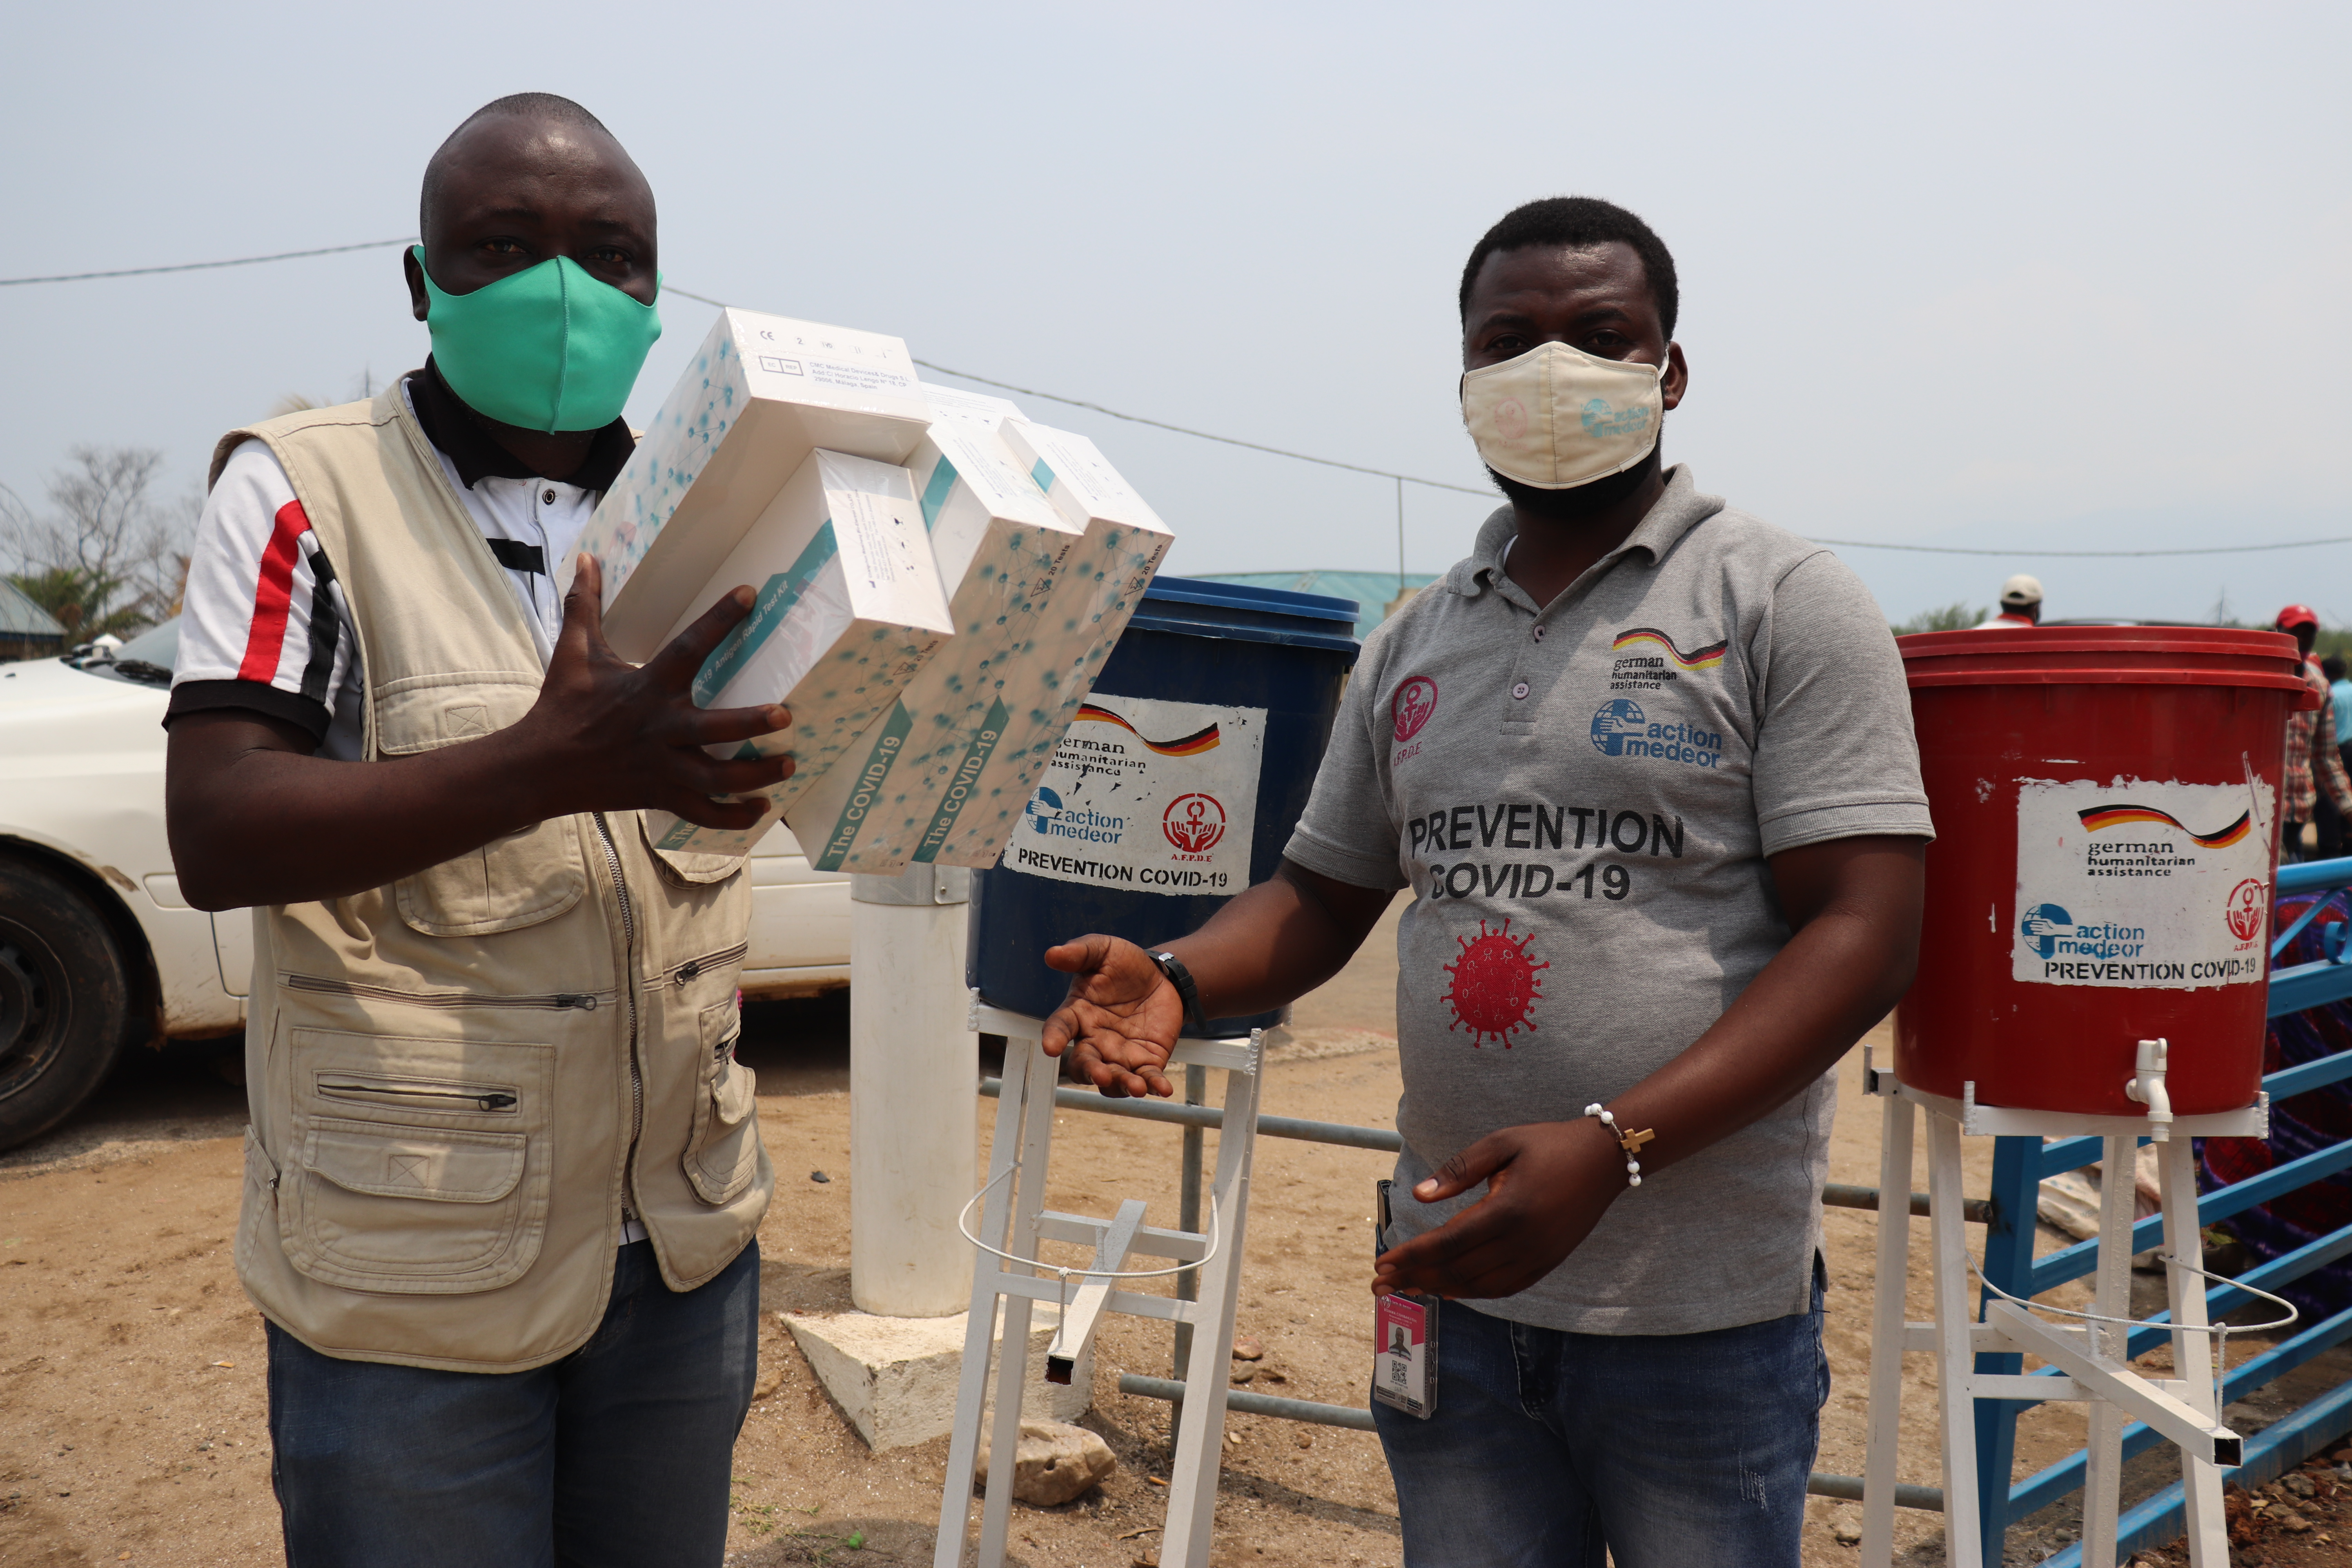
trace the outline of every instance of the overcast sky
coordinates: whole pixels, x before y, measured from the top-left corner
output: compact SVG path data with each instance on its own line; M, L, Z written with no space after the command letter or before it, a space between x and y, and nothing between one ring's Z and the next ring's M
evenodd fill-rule
M1458 415L1455 286L1467 248L1511 205L1558 192L1606 195L1647 216L1678 258L1692 390L1664 437L1706 489L1809 537L2016 548L2140 549L2351 535L2352 173L2352 9L2339 5L438 5L380 13L339 6L43 6L15 14L0 70L0 135L11 150L0 278L202 260L411 235L423 162L466 112L506 91L563 92L602 116L649 174L661 207L663 271L675 286L782 314L900 334L923 359L1177 423L1459 484L1483 480ZM425 345L388 250L157 278L0 289L0 480L32 500L75 442L160 447L176 495L197 484L213 440L289 393L338 401L422 361ZM1394 567L1395 494L1389 482L1223 447L1029 399L1032 416L1091 434L1177 530L1178 572ZM2352 545L2147 563L1843 551L1895 619L1959 597L1984 604L2010 570L2037 571L2057 615L2266 615L2292 596L2352 622ZM1433 572L1462 554L1490 500L1407 486L1406 564ZM715 312L674 295L630 412L649 415Z

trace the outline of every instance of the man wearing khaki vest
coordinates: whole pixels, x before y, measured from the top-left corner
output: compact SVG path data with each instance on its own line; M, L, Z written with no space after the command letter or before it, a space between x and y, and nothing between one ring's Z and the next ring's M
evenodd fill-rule
M740 588L640 670L604 647L594 563L560 600L554 574L633 445L619 411L657 331L655 204L643 175L598 121L570 100L530 93L496 101L462 124L429 163L407 286L434 357L371 401L289 415L225 437L192 563L170 715L169 831L184 890L202 909L254 908L257 957L246 1053L251 1110L236 1266L267 1322L273 1473L294 1568L482 1563L719 1563L724 1545L730 1460L755 1372L759 1223L773 1190L745 1069L733 1059L750 896L740 860L657 851L640 830L639 808L663 807L703 824L748 826L762 808L712 799L775 782L789 763L716 761L702 749L783 727L781 708L700 711L686 693L694 670L751 602Z

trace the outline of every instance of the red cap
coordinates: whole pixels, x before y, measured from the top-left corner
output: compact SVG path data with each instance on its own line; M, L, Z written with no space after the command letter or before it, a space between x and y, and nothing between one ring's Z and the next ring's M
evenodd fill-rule
M2275 621L2276 627L2284 631L2300 626L2319 626L2320 619L2316 612L2308 605L2296 604L2287 605L2279 612Z

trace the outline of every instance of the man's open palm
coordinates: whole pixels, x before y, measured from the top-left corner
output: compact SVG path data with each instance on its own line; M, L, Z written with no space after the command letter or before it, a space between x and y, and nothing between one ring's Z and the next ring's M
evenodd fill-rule
M1045 1021L1041 1037L1047 1055L1060 1057L1066 1049L1076 1070L1108 1097L1170 1096L1173 1089L1163 1071L1185 1021L1181 998L1144 950L1129 941L1097 933L1047 950L1044 958L1051 967L1073 975L1066 999Z

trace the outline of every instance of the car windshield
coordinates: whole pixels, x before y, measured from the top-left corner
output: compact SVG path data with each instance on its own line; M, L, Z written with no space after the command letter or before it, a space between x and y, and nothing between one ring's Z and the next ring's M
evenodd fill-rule
M115 653L116 662L142 661L169 670L175 669L179 634L179 617L175 616L140 634L123 644Z
M75 661L88 674L140 685L169 687L175 668L179 637L179 617L174 617L141 633L113 650L112 659L94 658Z

